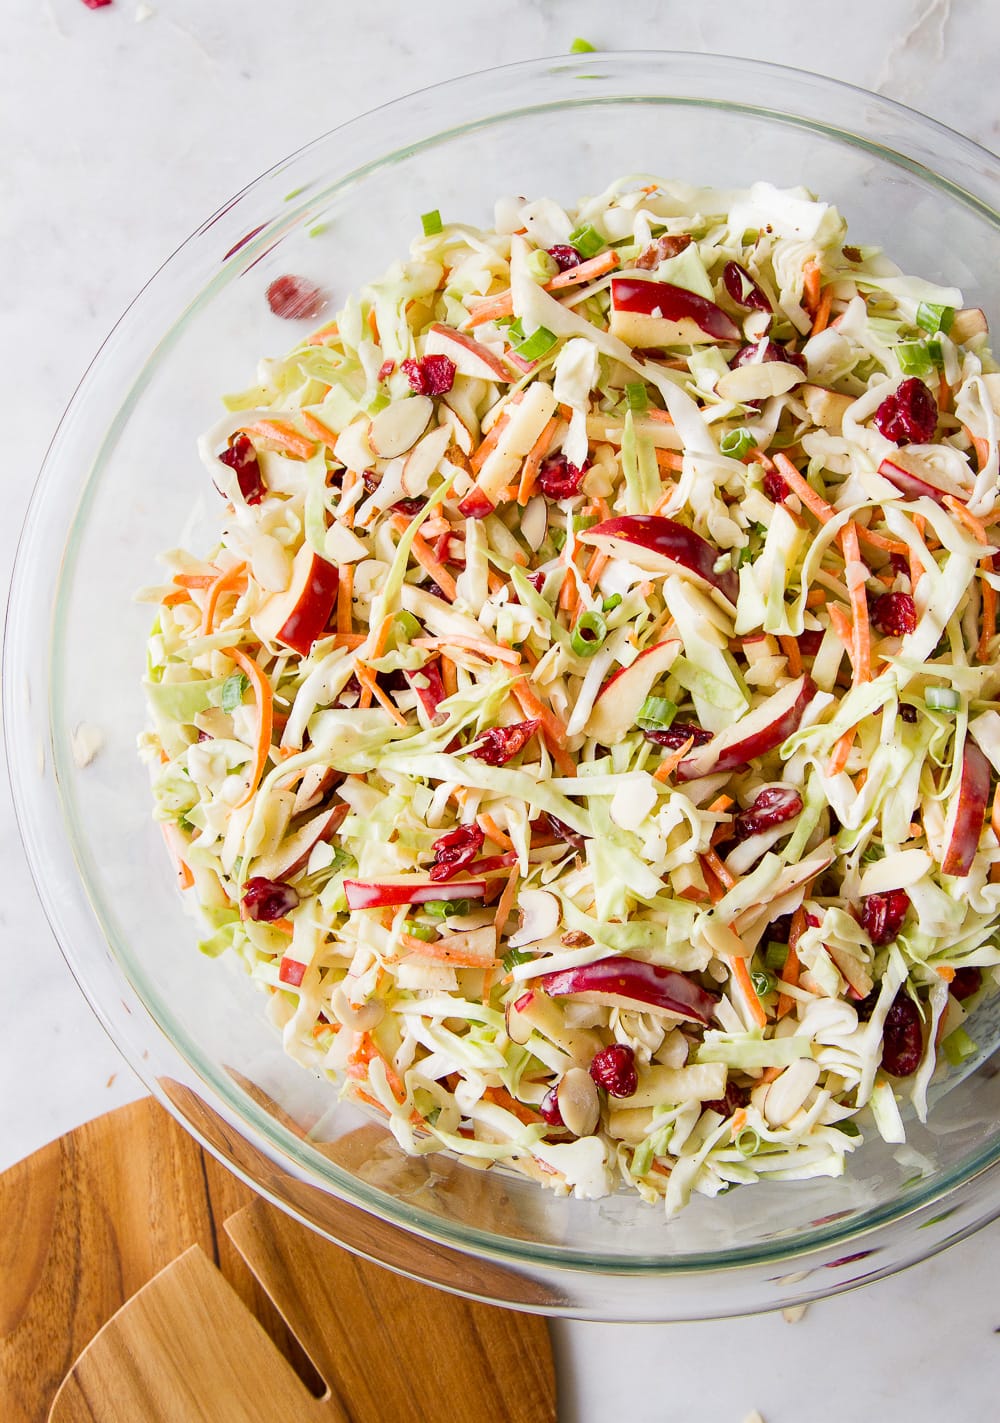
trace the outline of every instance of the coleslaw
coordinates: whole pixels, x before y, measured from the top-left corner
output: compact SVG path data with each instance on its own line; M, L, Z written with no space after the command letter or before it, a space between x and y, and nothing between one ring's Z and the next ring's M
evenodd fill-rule
M154 812L204 926L202 952L237 958L262 990L288 1053L379 1114L408 1153L447 1151L592 1199L623 1185L672 1212L737 1184L839 1174L866 1132L903 1143L907 1109L924 1120L931 1078L977 1052L964 1020L1000 980L1000 673L996 670L999 381L984 316L954 288L903 274L880 249L851 245L838 210L802 189L713 190L633 177L568 211L550 198L500 200L490 230L427 215L409 254L226 404L199 451L222 498L220 543L207 559L179 549L164 555L168 578L140 595L157 606L146 671Z

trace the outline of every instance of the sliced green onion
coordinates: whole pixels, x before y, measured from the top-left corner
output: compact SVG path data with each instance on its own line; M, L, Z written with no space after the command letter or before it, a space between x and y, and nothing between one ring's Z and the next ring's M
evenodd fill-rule
M443 229L443 225L439 210L435 209L421 215L421 220L424 236L430 236L440 233Z
M602 607L602 611L606 614L611 612L615 609L622 603L623 599L621 593L614 593L604 600Z
M643 730L668 730L677 714L678 709L677 705L667 698L651 696L646 698L639 711L636 718L637 725Z
M565 545L566 537L566 529L557 526L549 530L549 536L557 552L561 551Z
M581 532L596 525L601 520L598 515L581 515L573 515L572 524L574 532Z
M539 359L550 351L557 342L557 337L545 327L539 327L527 338L514 348L515 354L525 361L532 361Z
M750 974L751 981L758 998L762 998L776 989L776 981L771 973L753 969Z
M961 702L960 694L952 688L931 686L925 689L925 703L929 709L939 711L956 711L960 708Z
M606 246L605 239L588 223L572 231L567 242L578 251L583 259L588 259L594 256Z
M750 450L757 447L757 441L755 437L748 429L742 427L728 432L721 437L719 447L722 454L740 459L744 457Z
M244 673L240 672L231 675L224 680L221 691L221 708L224 712L231 713L242 703L244 695L249 685L249 680Z
M531 960L534 956L531 952L519 949L509 949L503 957L502 962L505 971L509 973L517 966Z
M977 1046L963 1027L958 1027L943 1040L941 1046L947 1060L952 1066L958 1066L978 1051Z
M915 341L902 343L896 347L896 355L903 375L914 376L921 376L930 372L933 368L934 363L929 351L927 343Z
M398 647L400 643L407 643L422 632L422 625L413 614L404 609L396 612L392 622L391 634L394 646Z
M583 53L596 52L596 47L585 39L577 37L573 39L570 48L570 53L578 54Z
M955 308L922 302L917 307L915 320L917 325L932 335L936 335L940 332L948 333L955 317Z
M734 1140L734 1144L737 1150L745 1157L754 1156L759 1149L761 1144L760 1137L754 1128L748 1126L743 1129Z
M767 970L780 974L784 969L788 954L788 944L770 940L765 947L764 960Z
M861 1136L860 1129L854 1121L850 1119L846 1119L832 1124L835 1128L847 1136L852 1138Z
M593 656L601 647L607 635L607 626L601 614L589 609L581 615L574 628L571 637L572 650L576 656L587 658Z
M529 274L536 283L544 283L556 275L559 270L558 264L543 247L531 251L528 255L526 264Z
M405 931L411 936L426 942L430 942L435 941L438 937L437 931L434 927L414 921L407 920L405 923Z
M447 917L464 915L470 913L473 907L472 901L461 899L463 900L434 900L428 901L422 905L422 913L432 918L443 919Z
M944 362L944 357L940 341L936 339L929 339L926 344L929 355L935 367L939 369L943 368Z
M739 569L743 564L751 561L752 557L749 545L747 545L735 551L736 557L734 568Z
M637 414L644 414L648 408L648 395L646 387L643 382L628 383L625 387L625 392L628 409Z

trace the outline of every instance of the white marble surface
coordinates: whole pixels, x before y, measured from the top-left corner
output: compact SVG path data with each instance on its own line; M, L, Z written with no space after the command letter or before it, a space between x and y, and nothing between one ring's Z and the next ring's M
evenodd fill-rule
M843 0L828 6L784 0L694 6L640 0L614 9L596 0L512 0L491 7L476 0L367 1L363 6L316 0L121 0L94 12L78 0L8 0L0 62L0 271L0 347L4 360L4 510L0 525L0 577L6 587L23 509L54 424L92 353L138 286L201 219L265 167L325 129L399 93L487 65L566 51L575 34L611 49L652 47L739 54L823 71L901 99L996 149L999 145L995 73L1000 11L993 0ZM1000 1226L939 1258L865 1292L818 1305L794 1326L772 1316L712 1325L638 1326L558 1325L562 1423L602 1423L612 1411L636 1423L738 1423L756 1406L768 1423L829 1423L842 1419L905 1423L995 1416L1000 1373L1000 1303L994 1283L1000 1260ZM93 1019L59 955L29 882L5 783L0 791L0 960L5 1008L0 1035L0 1169L66 1129L143 1090Z

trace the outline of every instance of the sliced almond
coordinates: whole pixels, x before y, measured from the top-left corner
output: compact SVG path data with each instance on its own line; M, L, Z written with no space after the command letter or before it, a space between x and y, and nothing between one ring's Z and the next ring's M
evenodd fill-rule
M569 1068L560 1080L556 1092L560 1114L567 1129L578 1137L591 1135L597 1127L600 1115L600 1104L597 1088L588 1071L580 1067Z
M453 430L446 424L437 427L421 438L407 456L402 473L402 485L407 497L418 497L426 493L430 479L437 470L452 441Z
M806 377L799 368L790 363L776 361L751 363L730 370L720 377L716 386L716 393L724 399L740 403L783 394L804 381Z
M361 472L371 467L372 461L372 453L368 443L368 435L370 422L365 416L350 423L338 437L333 452L336 459L346 468L356 472Z
M391 459L402 455L411 449L426 428L433 412L433 402L429 396L415 395L395 401L377 414L372 421L368 433L368 444L372 453L379 458Z

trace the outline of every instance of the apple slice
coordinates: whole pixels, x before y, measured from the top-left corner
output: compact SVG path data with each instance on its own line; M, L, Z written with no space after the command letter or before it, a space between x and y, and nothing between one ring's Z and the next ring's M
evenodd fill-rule
M424 431L433 413L433 400L427 395L412 395L395 401L381 411L372 419L367 438L370 449L376 457L391 459L404 454L411 449Z
M991 788L991 768L989 760L974 742L966 739L959 785L949 805L942 840L944 850L941 862L942 873L961 877L968 874L978 849Z
M315 764L307 767L296 791L292 809L293 817L316 807L341 774L332 767Z
M448 424L437 427L424 436L412 449L406 458L402 473L402 487L408 497L419 497L426 493L431 476L436 472L452 440L452 432Z
M351 422L338 436L333 451L335 458L347 469L357 472L363 471L371 467L372 455L368 440L370 422L367 417L362 417Z
M476 488L484 499L494 506L502 490L511 482L525 458L545 428L556 409L556 399L551 386L543 382L537 382L527 387L517 404L512 400L506 407L508 417L495 446L480 469Z
M253 861L253 876L274 880L285 880L304 865L317 842L326 839L337 831L346 818L350 808L346 802L338 801L335 805L322 810L285 838L272 854L260 857Z
M382 878L377 881L344 880L344 890L350 910L387 907L447 900L481 899L485 896L486 880L453 880L440 882L416 877L399 876Z
M686 574L720 592L735 606L739 588L738 576L731 570L715 571L720 552L694 531L662 515L647 514L618 516L583 531L578 536L579 541L595 546L612 558L622 558L649 572Z
M853 398L811 383L801 385L797 393L814 424L839 435L841 433L844 414L853 402Z
M980 308L964 308L956 312L951 326L948 332L950 339L957 344L964 344L977 335L988 333L988 322L984 311Z
M440 702L444 700L447 694L444 686L439 663L435 660L414 671L406 671L404 674L408 683L417 696L430 722L434 724Z
M509 383L512 377L500 359L483 344L464 334L441 323L436 323L429 328L424 341L424 355L445 355L455 363L457 374L486 381Z
M721 342L739 343L742 339L740 330L726 313L713 302L684 288L668 283L634 277L619 277L611 281L612 306L610 320L610 334L634 348L653 348Z
M681 640L672 637L645 649L629 666L622 668L605 682L598 693L585 728L585 735L596 738L603 745L614 746L629 732L634 729L638 713L656 681L669 670L681 649Z
M336 603L339 581L338 569L317 555L308 544L304 544L294 557L291 581L288 588L267 598L251 619L253 630L262 641L270 644L281 643L304 656L308 655L314 642L323 636Z
M946 494L964 501L969 498L970 489L951 476L946 469L933 463L926 457L910 449L900 450L880 462L878 473L909 498L928 497L942 505Z
M714 772L728 772L739 768L775 749L798 728L806 707L816 692L816 687L809 675L803 675L780 690L725 729L682 761L675 772L680 781L692 780Z
M589 964L543 974L540 981L545 992L553 997L568 997L633 1010L641 1003L643 1010L663 1011L683 1018L707 1024L711 1021L717 999L686 975L648 962L622 956L611 956Z

